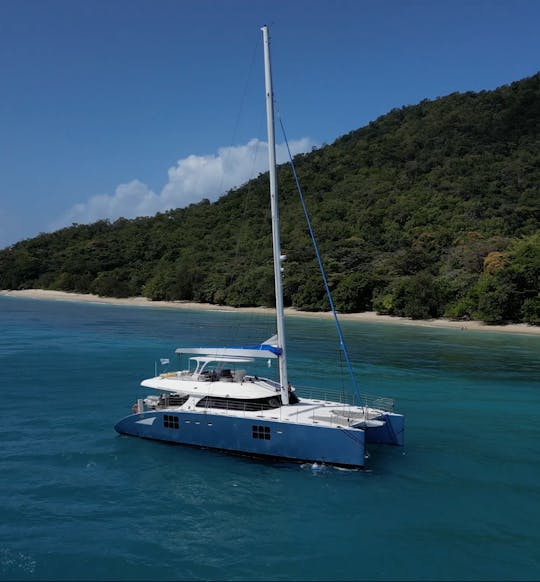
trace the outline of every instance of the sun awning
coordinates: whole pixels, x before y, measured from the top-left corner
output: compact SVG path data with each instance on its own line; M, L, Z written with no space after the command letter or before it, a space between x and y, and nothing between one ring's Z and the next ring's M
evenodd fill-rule
M215 361L218 358L230 357L231 358L263 358L267 359L272 358L276 358L280 355L281 351L279 348L279 353L276 353L277 348L270 346L267 348L262 348L258 346L254 346L252 347L218 348L179 348L175 350L175 353L180 354L200 354L203 356L212 356Z
M220 356L212 356L207 355L203 356L194 356L189 359L199 362L215 362L238 363L247 363L255 361L253 358L245 357Z
M174 351L179 354L200 354L205 356L224 357L265 358L266 359L273 358L277 358L282 354L282 349L276 345L276 335L260 344L244 346L222 347L215 347L179 348Z

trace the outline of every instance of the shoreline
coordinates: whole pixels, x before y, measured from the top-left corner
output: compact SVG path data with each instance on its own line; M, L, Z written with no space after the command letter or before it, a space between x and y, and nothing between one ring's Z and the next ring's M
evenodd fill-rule
M34 299L96 303L112 305L179 309L241 313L249 313L270 314L274 312L273 308L261 307L234 307L184 301L151 301L144 297L117 298L101 297L96 295L37 289L25 290L0 290L0 296L20 297ZM488 325L478 321L468 321L462 322L445 319L413 320L408 318L385 315L380 315L375 312L363 312L361 313L339 314L340 320L373 323L388 323L402 325L448 329L511 333L534 335L540 335L540 326L534 326L526 324ZM328 319L333 317L331 312L311 312L299 311L293 308L285 308L285 315L289 316Z

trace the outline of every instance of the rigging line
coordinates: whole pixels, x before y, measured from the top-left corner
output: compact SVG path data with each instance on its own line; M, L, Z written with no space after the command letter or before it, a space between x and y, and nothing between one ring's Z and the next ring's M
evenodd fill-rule
M332 296L325 271L319 251L309 214L302 191L299 181L282 120L278 111L278 117L293 174L299 196L308 227L309 232L314 248L317 260L335 323L339 339L341 350L342 350L353 385L354 391L360 403L362 401L358 384L355 376L338 317L335 308Z
M248 242L249 225L246 220L249 206L253 201L253 192L256 190L255 185L257 179L254 175L254 170L258 158L261 152L261 148L255 147L252 155L250 175L254 176L245 184L246 192L243 197L242 220L242 227L239 229L236 241L235 260L237 263L240 256L240 249L242 243ZM262 265L257 255L260 251L260 241L255 241L259 243L250 247L246 257L245 268L245 272L250 273L254 267ZM263 210L263 220L262 229L267 225L270 232L271 213L269 204ZM273 336L277 333L275 321L271 324L269 319L265 329L265 337ZM239 291L242 298L246 296L248 287L251 283L248 278L244 277L244 282ZM271 256L263 261L263 265L271 262ZM260 135L261 126L259 130L256 135ZM269 304L268 308L273 308Z
M238 188L245 190L242 199L242 211L240 225L237 231L236 243L234 256L235 262L238 268L241 248L245 248L248 241L248 235L250 231L246 218L252 201L255 181L255 177L249 180L245 185ZM247 255L244 269L245 273L250 273L255 265L259 264L255 256L254 248L252 246ZM258 157L261 155L261 148L255 147L251 156L250 173L253 177ZM240 289L240 297L245 297L249 282L245 277L244 282ZM264 216L267 221L270 217L270 210L267 208ZM259 134L262 124L260 121Z
M248 69L248 71L241 97L232 132L231 147L233 147L236 141L241 119L245 108L246 99L253 75L255 62L257 56L259 43L258 45L258 40L254 43L253 47L251 59ZM222 170L218 191L219 195L222 195L222 190L224 179L224 173ZM229 149L229 151L229 157L231 154Z
M254 178L250 178L245 186L240 186L232 187L230 191L247 188L241 200L242 206L240 222L237 230L234 251L234 268L236 272L236 280L241 279L243 274L251 272L256 262L253 251L248 255L247 260L243 265L242 269L240 268L241 248L245 247L247 240L247 235L249 231L246 218L253 191L253 186ZM252 81L255 62L259 51L259 41L257 40L253 46L252 54L247 76L241 98L239 107L234 126L231 143L234 145L240 124L240 121L244 113L247 94ZM255 147L251 156L249 176L254 176L254 170L256 166L257 159L261 152L259 147ZM244 275L243 282L239 288L239 295L241 299L246 297L249 282ZM242 327L252 327L247 323L243 323L237 320L235 325L231 329L233 335L237 337ZM219 189L220 192L223 185L224 173L222 173Z
M253 151L250 162L250 168L249 175L252 176L245 185L232 189L245 189L242 201L242 208L240 226L237 231L236 242L234 253L234 259L237 269L239 268L241 255L241 248L245 248L248 241L249 228L246 219L255 188L254 186L256 178L254 174L258 159L261 154L261 142L258 142ZM258 40L254 45L248 76L242 97L242 102L235 125L234 134L235 136L239 125L240 115L243 110L248 90L249 82L253 76L253 71L255 60L258 55L259 47ZM251 247L247 255L244 264L244 273L250 273L259 262L256 257L256 248ZM239 288L239 295L242 299L246 297L248 288L251 283L247 277L243 277L243 282ZM265 337L276 334L275 324L266 326ZM265 211L264 216L265 221L270 221L270 210L268 206ZM263 124L262 118L258 120L260 124L256 135L260 135ZM237 323L236 331L239 331L241 325ZM238 271L236 279L239 279L241 275Z
M345 392L344 375L344 368L343 364L344 364L341 350L338 351L339 361L339 372L340 388L340 392L343 393Z
M239 108L233 131L233 136L232 143L234 144L243 112L250 82L253 76L253 71L256 57L258 56L259 44L258 40L254 44L250 63L248 73L243 91ZM253 179L248 179L247 184L247 193L243 196L242 219L242 224L245 223L245 217L247 213L248 201L252 191L252 185ZM259 148L255 147L251 159L251 166L249 175L253 176L256 162L259 152ZM241 244L240 235L238 235L236 240L235 259L238 259L240 244ZM240 188L243 186L236 186L230 190L235 190Z

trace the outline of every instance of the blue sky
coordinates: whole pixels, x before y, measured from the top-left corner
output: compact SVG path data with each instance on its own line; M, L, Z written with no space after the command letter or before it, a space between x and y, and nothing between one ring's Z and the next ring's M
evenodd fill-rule
M295 151L308 150L364 125L390 109L459 91L490 89L537 73L540 50L540 1L415 0L0 0L0 248L36 234L76 222L83 223L102 218L130 217L184 205L205 197L213 199L265 169L265 116L260 25L267 24L271 27L274 81L277 103Z

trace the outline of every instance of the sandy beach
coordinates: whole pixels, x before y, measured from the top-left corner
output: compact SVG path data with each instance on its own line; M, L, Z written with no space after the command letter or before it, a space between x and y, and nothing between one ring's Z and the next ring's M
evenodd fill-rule
M247 313L273 313L272 309L264 307L237 308L233 307L183 301L151 301L143 297L117 298L101 297L96 295L71 293L59 291L36 289L14 291L10 290L0 291L0 295L36 299L97 303L119 305L159 308L165 308ZM460 331L468 330L536 335L540 335L540 326L534 326L526 324L489 325L476 321L459 322L445 319L418 320L377 314L376 312L361 312L363 313L340 314L340 319L349 321L387 323L427 327L456 329ZM299 311L292 308L285 308L286 316L325 318L332 318L331 312L309 312Z

